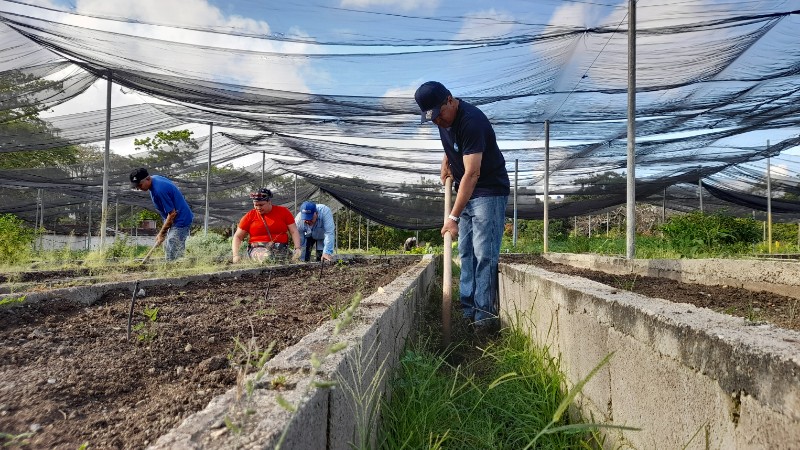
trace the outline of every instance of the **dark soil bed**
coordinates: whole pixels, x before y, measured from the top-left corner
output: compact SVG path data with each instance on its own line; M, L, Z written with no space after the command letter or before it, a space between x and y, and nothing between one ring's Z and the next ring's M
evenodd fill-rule
M768 322L787 329L800 330L800 300L762 291L758 292L727 286L714 286L684 283L669 279L634 275L616 275L554 263L538 255L501 255L501 262L532 264L552 272L577 276L589 279L617 288L630 291L650 297L659 298L678 303L687 303L706 308L722 313L742 317L754 322Z
M92 307L55 299L40 304L0 310L0 431L0 444L28 442L24 448L77 448L87 442L90 448L143 448L236 383L236 373L229 363L229 355L234 352L234 339L248 340L254 336L261 350L275 342L274 354L295 343L348 304L357 291L367 296L405 271L417 259L392 259L327 266L320 281L318 264L275 270L272 275L246 276L236 279L214 279L181 287L146 287L145 296L136 300L134 323L144 327L133 332L131 342L126 341L128 311L132 290L111 292ZM158 310L155 322L144 316L144 310ZM269 278L269 297L265 298Z

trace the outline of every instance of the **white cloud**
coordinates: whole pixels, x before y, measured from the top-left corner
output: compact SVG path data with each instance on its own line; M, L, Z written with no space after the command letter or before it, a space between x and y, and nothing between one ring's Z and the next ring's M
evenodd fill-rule
M434 9L439 5L439 0L342 0L340 4L342 8L356 8L360 9L387 8L407 11L421 9Z
M598 26L602 24L606 18L607 11L607 7L597 5L582 3L567 3L555 10L549 22L553 26L560 26L589 28Z
M125 17L132 20L167 22L180 25L190 25L232 27L248 32L269 33L269 25L265 22L234 15L227 17L215 6L211 5L205 0L134 0L120 0L111 2L106 0L77 0L75 10L79 13L88 13L121 17Z
M255 52L304 53L309 45L297 43L288 43L223 34L200 32L173 27L100 20L78 15L64 15L59 22L87 28L138 36L150 40L117 40L112 36L103 36L93 41L92 54L129 68L244 85L302 92L308 90L304 79L309 69L307 60L300 58L272 58ZM271 26L266 22L236 15L227 15L206 0L120 0L113 2L94 0L79 0L76 5L77 13L122 17L134 21L153 23L164 23L205 28L231 29L241 32L269 35ZM190 44L191 48L161 43L153 40ZM125 49L118 48L124 42Z
M500 37L508 35L514 29L514 17L508 13L498 12L493 8L488 10L470 13L466 17L455 39L474 40L485 38Z

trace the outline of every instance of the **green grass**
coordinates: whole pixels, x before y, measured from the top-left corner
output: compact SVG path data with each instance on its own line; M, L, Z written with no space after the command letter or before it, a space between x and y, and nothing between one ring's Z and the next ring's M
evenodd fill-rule
M405 353L401 359L398 374L392 385L391 401L383 405L380 438L381 447L388 449L446 448L459 449L520 449L524 448L551 449L589 448L591 425L557 429L568 424L562 401L569 400L563 390L565 380L559 369L559 361L549 355L545 349L534 347L528 338L517 328L503 330L502 336L470 362L454 367L446 362L452 353L435 353L421 344Z
M639 259L726 258L739 258L769 254L766 244L747 245L745 244L708 246L694 245L677 246L658 236L649 236L637 235L636 240L636 252L635 257ZM550 240L548 251L555 253L578 253L595 254L611 256L624 256L626 252L626 240L624 235L607 237L603 234L591 237L581 236ZM528 239L524 237L519 237L515 247L511 238L504 237L500 253L534 253L538 254L543 252L543 244L540 240ZM776 243L773 247L773 254L798 252L798 247L785 243Z

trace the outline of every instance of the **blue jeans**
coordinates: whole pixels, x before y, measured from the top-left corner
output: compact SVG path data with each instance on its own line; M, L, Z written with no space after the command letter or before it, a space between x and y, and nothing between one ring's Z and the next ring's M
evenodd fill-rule
M190 227L176 227L174 226L168 229L164 244L165 258L168 262L176 259L182 257L185 251L185 244L190 232Z
M474 322L475 326L499 326L498 269L498 262L504 226L507 196L476 197L470 200L461 214L459 225L458 247L461 264L460 287L460 299L464 316Z

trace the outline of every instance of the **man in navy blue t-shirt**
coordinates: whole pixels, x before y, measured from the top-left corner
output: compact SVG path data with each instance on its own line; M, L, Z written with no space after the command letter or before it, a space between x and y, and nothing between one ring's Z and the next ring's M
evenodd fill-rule
M151 176L145 168L140 168L132 171L130 175L131 188L137 189L149 192L154 205L164 222L156 238L157 245L164 242L165 258L169 261L182 257L185 251L185 243L189 235L193 218L193 214L183 195L175 185L167 178L156 175Z
M447 177L452 177L457 191L456 199L441 231L442 235L449 231L453 237L458 236L458 248L461 261L460 294L461 305L465 318L474 326L477 333L493 333L499 329L498 285L497 270L500 248L504 226L505 210L510 189L510 185L504 158L498 146L493 127L483 112L473 105L452 96L449 90L439 82L430 81L421 85L414 95L422 114L422 122L431 121L438 126L440 137L445 153L441 167L441 177L443 184Z

